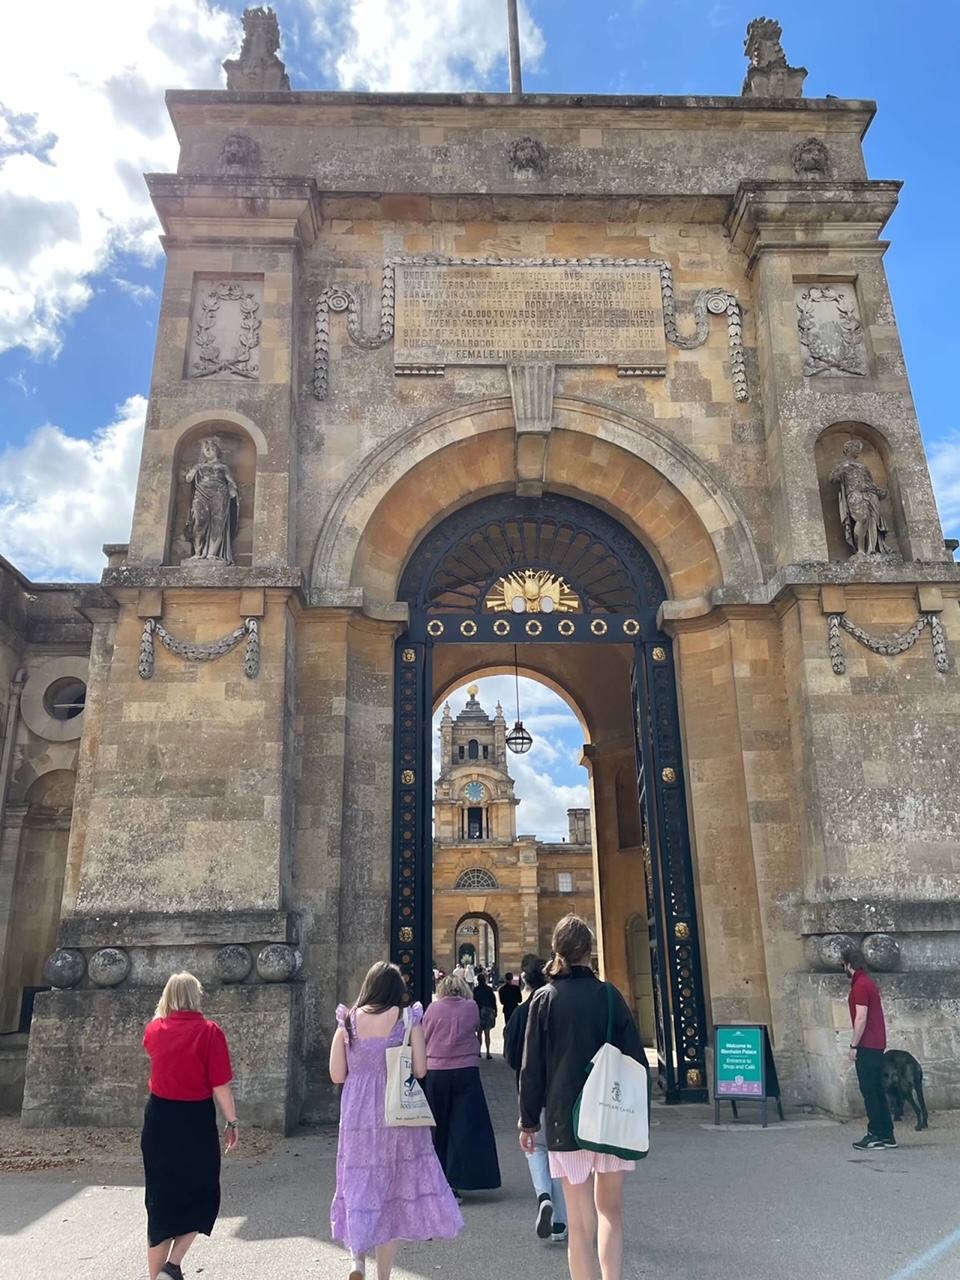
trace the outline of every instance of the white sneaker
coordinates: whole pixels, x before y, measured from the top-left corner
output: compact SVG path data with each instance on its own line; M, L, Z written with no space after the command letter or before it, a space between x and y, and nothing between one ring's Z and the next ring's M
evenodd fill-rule
M551 1232L550 1239L552 1243L561 1244L565 1244L568 1239L568 1230L565 1224L558 1230L554 1230Z

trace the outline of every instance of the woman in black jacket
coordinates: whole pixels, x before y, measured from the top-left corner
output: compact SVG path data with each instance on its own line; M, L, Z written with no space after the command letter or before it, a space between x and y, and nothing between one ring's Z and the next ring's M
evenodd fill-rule
M606 1039L608 1016L607 986L599 981L589 966L593 938L588 924L577 916L566 916L557 925L552 939L554 955L545 972L553 980L534 994L530 1004L520 1080L520 1143L525 1153L533 1152L543 1110L551 1175L563 1179L569 1235L568 1258L571 1280L593 1280L597 1266L592 1245L596 1231L602 1280L622 1280L623 1239L622 1200L624 1173L634 1167L634 1162L579 1148L573 1126L573 1107L583 1087L589 1062ZM612 1041L622 1052L647 1066L637 1026L623 997L614 989L614 1021Z

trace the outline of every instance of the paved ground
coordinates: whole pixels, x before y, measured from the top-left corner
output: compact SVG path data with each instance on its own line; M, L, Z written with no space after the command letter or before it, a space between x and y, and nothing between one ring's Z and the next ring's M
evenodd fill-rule
M913 1280L958 1280L960 1270L960 1115L932 1115L930 1131L917 1135L907 1122L898 1126L898 1151L860 1154L849 1146L863 1128L799 1114L764 1131L748 1122L714 1131L708 1107L656 1108L652 1153L628 1181L626 1280ZM36 1149L47 1164L63 1146L72 1161L84 1150L76 1135L48 1134L42 1143L26 1132L11 1167L33 1171L0 1173L0 1275L21 1280L142 1280L144 1222L141 1179L133 1135L121 1135L67 1168L36 1170ZM225 1161L223 1213L212 1239L200 1241L188 1257L185 1275L194 1280L345 1280L344 1253L329 1242L328 1210L334 1184L335 1133L308 1132L274 1144L258 1139L256 1154ZM532 1193L515 1134L513 1075L500 1058L481 1064L498 1133L504 1185L502 1192L466 1197L467 1228L457 1242L404 1246L395 1280L566 1280L564 1250L534 1238Z

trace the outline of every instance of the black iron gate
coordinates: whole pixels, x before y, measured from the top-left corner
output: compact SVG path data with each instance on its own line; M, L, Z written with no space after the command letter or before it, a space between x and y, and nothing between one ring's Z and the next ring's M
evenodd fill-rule
M432 985L432 653L435 646L545 643L632 644L634 651L632 689L637 748L638 793L643 825L660 1081L668 1101L706 1099L705 1016L698 931L671 640L657 627L657 611L665 596L663 581L645 548L615 520L577 500L549 494L537 500L500 496L480 501L444 520L417 548L402 578L400 597L410 605L410 628L397 640L395 655L395 756L393 886L391 955L402 969L416 999L428 1000Z

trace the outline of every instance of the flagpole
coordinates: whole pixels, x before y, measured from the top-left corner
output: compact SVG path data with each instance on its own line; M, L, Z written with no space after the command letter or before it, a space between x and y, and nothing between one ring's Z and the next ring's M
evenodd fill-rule
M522 82L519 33L518 10L518 0L507 0L510 77L510 92L514 95L522 94Z

